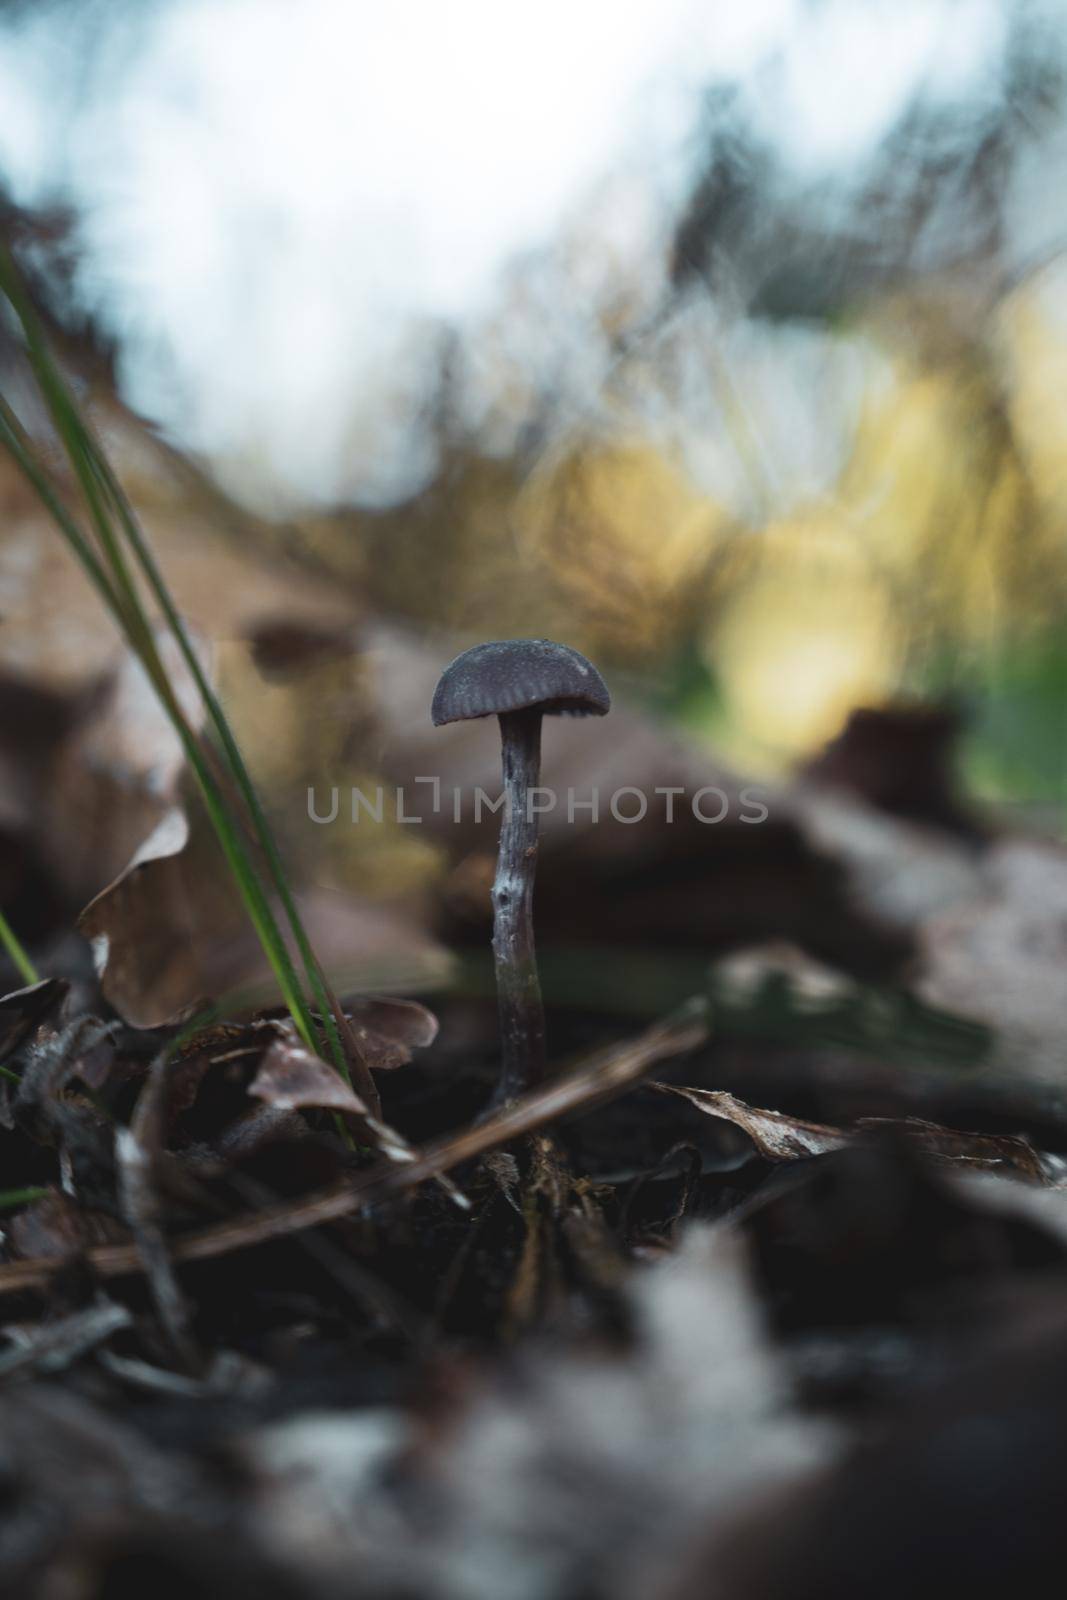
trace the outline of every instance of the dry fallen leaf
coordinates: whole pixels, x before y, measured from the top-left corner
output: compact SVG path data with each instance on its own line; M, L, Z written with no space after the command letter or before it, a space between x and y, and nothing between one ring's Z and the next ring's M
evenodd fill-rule
M0 1061L26 1041L39 1024L57 1012L69 990L69 984L63 979L49 978L0 997Z
M289 1111L304 1107L328 1109L358 1119L361 1134L390 1162L406 1165L415 1161L416 1153L404 1136L374 1114L331 1065L309 1051L294 1038L291 1023L275 1024L280 1035L268 1048L248 1092L266 1102L276 1111ZM450 1179L442 1175L436 1180L462 1210L469 1204Z
M175 806L166 814L115 880L91 901L79 918L79 929L90 942L97 974L106 998L133 1026L154 1027L174 1020L209 992L200 947L192 932L186 884L190 830L186 814ZM218 891L219 875L202 874L205 891Z
M677 1086L656 1082L649 1087L683 1098L704 1114L730 1122L747 1134L760 1154L772 1162L787 1161L825 1153L848 1143L848 1136L840 1130L821 1124L803 1121L775 1111L752 1108L729 1093Z
M115 643L104 668L64 694L0 679L0 701L6 720L0 735L0 828L29 855L35 853L45 865L52 893L76 905L100 891L175 803L184 767L182 748L137 659ZM173 641L161 635L156 642L181 706L194 729L202 723L202 712L189 674ZM206 653L200 641L194 641L206 666Z
M729 1122L744 1132L764 1159L777 1163L817 1156L842 1147L870 1132L883 1131L900 1134L920 1146L927 1154L956 1165L965 1164L973 1170L1010 1170L1041 1185L1053 1186L1055 1181L1038 1153L1024 1138L951 1129L919 1118L861 1118L849 1129L807 1121L773 1110L755 1108L726 1092L651 1082L649 1087L684 1099L702 1113Z
M434 1042L439 1030L438 1019L429 1009L418 1002L404 999L378 996L347 1002L345 1009L368 1067L373 1070L392 1070L411 1062L413 1049L426 1048Z
M272 1003L277 997L271 973L221 859L221 853L204 819L198 815L195 825L177 808L169 812L125 869L83 912L78 926L91 943L103 992L122 1017L136 1027L149 1028L177 1021L204 1000L239 992L244 1003ZM296 898L312 945L334 988L432 987L446 976L450 962L446 952L410 918L394 910L344 894L320 890Z
M951 1163L964 1164L975 1170L1002 1170L1006 1167L1036 1182L1046 1185L1054 1183L1040 1155L1023 1137L956 1130L915 1117L900 1119L866 1117L856 1123L858 1131L885 1129L901 1132L918 1144L928 1153Z
M248 1092L279 1110L290 1110L305 1107L327 1108L362 1117L367 1114L367 1107L331 1066L299 1044L280 1037L268 1047Z

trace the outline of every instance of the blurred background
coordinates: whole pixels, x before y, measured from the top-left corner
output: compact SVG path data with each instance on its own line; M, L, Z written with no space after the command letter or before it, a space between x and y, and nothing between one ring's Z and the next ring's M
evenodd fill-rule
M445 772L460 746L428 728L428 690L449 656L477 640L527 634L565 639L598 661L624 709L710 764L773 785L835 738L856 707L935 704L956 727L966 792L1058 835L1067 802L1067 405L1067 0L632 0L513 9L478 0L389 5L291 0L10 0L0 7L0 219L213 667L242 742L309 882L404 909L428 891L482 905L485 862L431 828L314 827L305 792ZM106 619L8 462L0 462L0 662L5 690L7 895L30 938L54 930L57 905L84 903L118 873L167 803L174 754L136 734L136 684L115 711L115 642ZM652 745L620 781L665 783L666 746ZM4 374L17 409L32 426L33 399L9 350ZM568 772L588 780L588 755L569 742ZM491 737L464 775L492 771Z

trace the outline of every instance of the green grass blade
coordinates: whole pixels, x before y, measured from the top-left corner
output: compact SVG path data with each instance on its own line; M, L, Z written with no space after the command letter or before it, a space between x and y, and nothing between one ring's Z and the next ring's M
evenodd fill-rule
M34 985L40 981L39 976L31 960L1 910L0 913L0 941L19 973L27 985Z
M16 279L9 259L0 258L0 279L26 334L31 362L84 492L108 561L115 571L121 605L133 616L141 611L135 583L123 559L108 518L104 495L117 513L128 542L172 632L202 698L249 816L296 946L338 1071L348 1081L349 1070L319 967L287 881L273 833L221 705L204 672L178 610L126 496L105 455L88 428L51 357L38 322ZM142 647L156 654L151 630L140 629Z
M0 439L53 515L58 526L137 653L181 741L204 798L205 804L253 926L268 958L284 1000L306 1045L316 1049L313 1025L280 932L204 758L203 750L180 708L154 646L148 656L137 646L145 631L139 628L137 640L129 636L127 611L85 537L50 486L41 464L28 448L24 434L6 402L0 399Z
M282 861L271 828L227 718L195 652L182 619L127 498L102 452L96 452L105 488L121 520L127 538L179 646L182 656L195 682L229 765L230 771L245 804L272 881L284 911L337 1066L346 1081L349 1071L320 969L288 885Z
M126 629L139 654L149 659L156 653L152 632L107 513L92 464L83 448L70 448L78 439L80 420L75 403L58 369L49 356L42 328L24 291L6 247L0 246L0 285L19 321L26 339L30 361L50 414L62 441L86 503L105 561L111 569L114 589L124 614Z
M50 1193L49 1189L41 1187L28 1187L19 1189L0 1190L0 1211L8 1210L43 1199Z
M103 568L77 523L52 486L45 470L28 440L15 414L4 397L0 395L0 440L47 509L117 623L125 631L124 615L119 601Z
M0 401L0 439L46 506L141 661L179 737L198 782L210 818L247 911L304 1044L317 1050L314 1026L278 925L206 760L203 747L185 718L158 654L150 623L109 517L102 484L114 479L86 430L74 402L49 355L35 317L18 286L10 261L0 254L0 281L23 327L33 368L89 509L108 572L48 481L48 477L6 401ZM183 628L178 643L184 639L200 685L207 683ZM168 595L167 611L181 623Z

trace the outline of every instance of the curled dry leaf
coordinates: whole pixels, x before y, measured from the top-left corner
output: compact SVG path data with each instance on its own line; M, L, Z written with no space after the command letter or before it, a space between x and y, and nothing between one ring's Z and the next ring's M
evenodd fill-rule
M83 1066L87 1059L94 1063L85 1069L84 1082L94 1076L102 1048L105 1055L114 1026L86 1013L59 1032L37 1042L28 1053L15 1096L16 1114L25 1129L49 1140L57 1130L72 1131L66 1112L71 1108L64 1093L73 1078L83 1076Z
M345 1009L368 1067L374 1070L392 1070L409 1063L414 1049L426 1048L434 1042L440 1029L438 1019L428 1008L415 1001L386 997L370 997L346 1003Z
M83 912L78 926L91 943L103 992L126 1022L143 1029L178 1022L205 999L239 991L250 1001L272 1002L278 997L274 981L207 823L199 814L191 821L179 807L169 811L126 868ZM357 971L383 987L435 985L450 970L448 953L408 917L350 896L321 890L297 898L305 929L326 973L337 988L350 988Z
M840 1130L829 1126L794 1118L776 1111L753 1108L729 1093L676 1086L658 1082L649 1087L683 1098L704 1114L730 1122L748 1135L758 1152L768 1161L781 1162L822 1154L848 1143L848 1136Z
M4 1059L25 1042L39 1025L57 1012L68 992L70 986L64 979L48 978L30 986L19 989L0 997L0 1060Z
M101 696L96 715L85 719L63 745L52 770L51 781L42 797L40 822L49 840L61 839L64 882L73 899L94 894L119 873L137 845L148 837L176 803L186 765L183 747L140 662L128 650L122 654ZM205 710L175 640L160 632L155 643L183 715L195 731L203 725ZM205 672L212 673L204 643L194 633L192 641Z
M864 1118L857 1123L857 1130L884 1128L902 1133L920 1145L927 1153L953 1163L964 1163L973 1169L999 1171L1006 1167L1038 1183L1049 1185L1052 1181L1039 1153L1023 1137L956 1130L915 1117L902 1119Z
M283 1038L269 1045L248 1092L278 1110L292 1110L304 1107L324 1108L360 1117L367 1116L367 1107L331 1066L301 1045Z
M116 879L90 902L79 919L79 928L90 943L97 974L106 997L133 1026L149 1027L167 1024L207 991L195 940L190 938L185 873L191 831L184 810L174 806L167 812Z
M416 1153L403 1136L372 1113L366 1104L329 1064L283 1033L268 1049L248 1092L264 1100L277 1111L289 1111L304 1107L323 1108L359 1118L362 1130L385 1159L395 1164L406 1165L415 1161ZM445 1175L437 1175L437 1181L461 1209L467 1209L468 1201ZM289 1024L280 1024L281 1030L288 1030Z
M862 1118L853 1127L841 1128L807 1121L776 1111L752 1107L729 1093L653 1082L648 1087L682 1098L702 1113L732 1123L749 1137L759 1154L772 1163L785 1162L820 1155L841 1148L868 1132L885 1131L904 1136L931 1156L953 1164L964 1164L972 1170L1011 1171L1034 1182L1051 1186L1055 1182L1039 1153L1022 1137L956 1130L917 1118Z
M36 683L37 646L19 667L12 658L11 618L5 615L0 644L0 866L5 904L18 906L27 937L43 939L67 925L71 911L104 888L175 801L184 768L183 749L137 659L110 641L106 658L98 663L84 636L52 597L70 643L85 654L79 677L64 687ZM203 718L188 672L173 642L161 635L156 642L178 699L194 728ZM4 587L5 545L0 538L0 588ZM108 622L89 586L85 585L91 600Z

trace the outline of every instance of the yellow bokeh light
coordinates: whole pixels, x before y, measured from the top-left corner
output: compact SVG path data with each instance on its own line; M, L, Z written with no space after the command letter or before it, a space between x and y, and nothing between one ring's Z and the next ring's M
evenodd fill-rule
M560 457L546 459L525 485L514 521L529 551L548 563L559 586L575 604L590 612L608 631L618 633L635 653L660 645L669 634L680 594L708 560L723 513L689 481L680 467L650 443L632 441L616 445L577 443Z
M721 690L727 718L736 735L734 743L779 760L807 753L834 734L852 707L886 698L900 678L901 646L884 591L846 560L839 566L823 561L806 571L763 570L735 597L707 640L707 652Z

